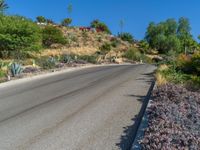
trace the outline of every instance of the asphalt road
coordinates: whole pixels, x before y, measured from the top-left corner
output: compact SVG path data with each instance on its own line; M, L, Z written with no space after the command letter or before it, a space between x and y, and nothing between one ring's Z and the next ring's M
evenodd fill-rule
M134 133L134 125L141 108L144 98L148 91L152 80L151 74L156 67L149 65L121 65L119 66L105 66L88 68L70 72L44 78L40 78L20 83L13 84L6 86L0 86L0 150L108 150L127 149L131 143L131 139L130 135Z

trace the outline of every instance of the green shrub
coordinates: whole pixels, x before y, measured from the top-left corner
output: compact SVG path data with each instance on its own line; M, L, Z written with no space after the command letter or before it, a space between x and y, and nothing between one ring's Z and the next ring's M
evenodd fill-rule
M64 54L64 56L63 54L60 58L60 62L68 64L72 62L73 62L73 60L72 56Z
M174 66L170 66L172 67L169 67L169 69L162 71L161 70L161 74L169 81L177 84L183 84L187 81L190 80L190 76L186 74L182 73L184 72L179 71L178 72Z
M125 52L124 57L130 60L135 61L139 61L143 59L144 57L142 53L141 55L141 53L138 49L134 48L131 48Z
M42 23L46 23L47 21L47 19L43 16L39 16L36 18L37 22Z
M25 53L29 51L36 51L40 49L41 47L41 31L40 29L36 24L29 20L23 17L17 16L6 16L0 15L0 57L3 58L12 56L15 57L15 54Z
M61 30L55 27L51 26L47 26L43 29L42 34L42 40L43 44L45 47L49 47L53 44L66 44L66 40Z
M115 48L120 45L120 40L116 38L112 38L111 41L111 46Z
M123 40L124 41L128 41L126 42L132 43L134 40L133 36L129 33L122 33L117 36Z
M66 26L67 27L72 23L72 19L71 18L67 18L65 19L61 22L62 26Z
M40 58L36 60L36 64L38 65L43 69L48 70L46 69L51 69L55 68L56 64L56 59L52 57L43 57L41 58Z
M97 63L97 59L96 56L82 55L84 56L79 56L78 58L79 60L83 60L90 63L96 64Z
M112 47L110 43L105 43L98 49L100 49L102 54L105 54L109 52L110 50L111 52Z
M111 32L107 25L99 20L98 19L93 21L92 21L90 26L93 28L96 28L97 31L101 31L106 33L111 34Z
M190 67L194 68L195 71L193 73L197 75L200 75L200 53L196 53L192 55L191 62L191 66Z
M0 78L7 76L6 75L6 73L4 71L0 70Z

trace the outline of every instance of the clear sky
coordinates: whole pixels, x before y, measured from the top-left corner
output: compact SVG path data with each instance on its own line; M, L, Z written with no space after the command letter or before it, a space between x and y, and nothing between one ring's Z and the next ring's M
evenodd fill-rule
M150 21L158 22L162 21L168 18L173 18L177 19L183 16L189 18L192 28L192 33L195 38L200 34L200 0L69 0L10 0L6 0L10 7L7 13L10 14L16 14L28 17L28 18L35 19L35 17L41 15L51 19L56 22L60 22L64 18L68 17L67 6L70 2L73 6L73 10L71 16L73 19L73 25L78 26L89 26L90 22L95 19L99 19L105 22L110 28L113 33L116 34L120 31L119 21L124 19L124 31L132 33L136 39L143 39L146 29Z

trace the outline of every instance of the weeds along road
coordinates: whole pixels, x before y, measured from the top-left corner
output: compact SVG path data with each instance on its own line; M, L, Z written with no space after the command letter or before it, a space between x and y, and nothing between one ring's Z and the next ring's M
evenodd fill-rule
M61 74L55 76L51 76L44 79L36 79L21 83L0 87L0 150L108 150L127 149L132 142L130 137L134 132L134 124L143 102L144 98L148 91L151 84L152 76L151 74L155 68L153 65L120 65L118 66L105 66L89 68Z

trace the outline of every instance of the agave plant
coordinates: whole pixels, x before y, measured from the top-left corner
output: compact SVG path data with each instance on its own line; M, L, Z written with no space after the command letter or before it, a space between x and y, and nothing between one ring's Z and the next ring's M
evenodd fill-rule
M4 13L5 10L9 8L8 5L9 4L6 4L5 0L0 0L0 13Z
M11 72L13 77L15 77L21 74L23 70L22 66L21 65L16 63L12 63L11 66Z

